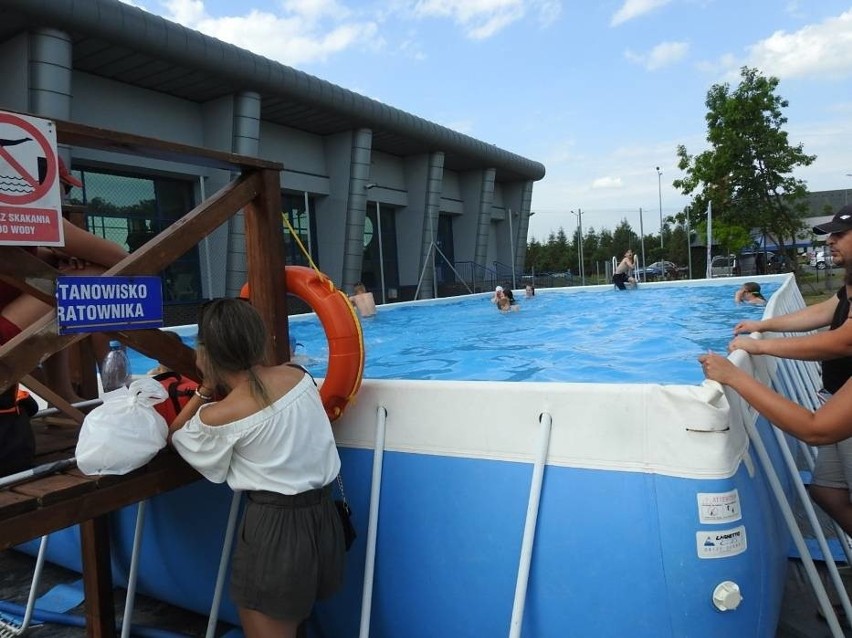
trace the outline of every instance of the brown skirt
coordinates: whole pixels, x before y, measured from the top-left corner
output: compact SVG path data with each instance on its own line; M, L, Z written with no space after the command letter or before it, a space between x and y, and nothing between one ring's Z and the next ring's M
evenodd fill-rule
M262 491L247 492L246 504L233 556L230 590L232 600L239 607L257 611L279 620L301 621L309 616L315 600L329 597L342 586L345 557L343 530L331 496L331 485L326 487L291 496Z

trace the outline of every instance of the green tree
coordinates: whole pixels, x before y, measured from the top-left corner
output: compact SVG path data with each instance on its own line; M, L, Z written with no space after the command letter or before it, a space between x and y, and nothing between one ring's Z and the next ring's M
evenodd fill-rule
M696 228L702 221L708 202L712 202L714 238L722 238L716 232L736 225L748 232L755 229L776 237L783 250L785 239L793 239L803 227L807 190L804 182L791 176L794 168L811 165L816 156L805 154L802 144L792 146L783 127L787 121L783 113L789 102L775 93L780 81L774 77L765 77L756 69L742 67L740 84L733 90L727 83L713 85L706 95L707 140L711 148L693 157L682 144L678 148L679 168L687 174L672 184L684 194L694 196L689 208L690 222ZM723 244L731 242L735 237L727 237Z
M622 219L613 233L612 248L613 255L619 260L623 257L624 253L629 249L639 252L640 241L638 235L634 232L626 219Z

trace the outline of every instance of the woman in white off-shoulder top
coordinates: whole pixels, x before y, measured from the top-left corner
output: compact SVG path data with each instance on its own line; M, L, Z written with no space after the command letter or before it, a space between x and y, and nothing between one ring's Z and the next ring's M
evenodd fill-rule
M231 597L238 608L244 632L249 638L295 636L299 623L308 617L315 600L332 594L342 585L345 550L342 527L331 496L331 487L341 467L330 425L313 380L300 369L289 365L265 366L267 334L259 314L246 300L221 298L204 305L198 327L197 365L205 380L170 427L172 443L180 455L212 482L228 482L230 488L247 492L247 501L232 560ZM221 394L222 398L214 401L214 394Z

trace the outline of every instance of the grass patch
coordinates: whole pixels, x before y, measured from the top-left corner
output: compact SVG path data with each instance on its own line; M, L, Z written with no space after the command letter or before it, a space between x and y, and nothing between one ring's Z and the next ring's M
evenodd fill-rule
M831 271L831 276L827 278L827 271L823 271L802 273L797 277L797 282L806 304L809 306L819 303L828 299L835 295L838 288L843 284L844 269L836 268Z

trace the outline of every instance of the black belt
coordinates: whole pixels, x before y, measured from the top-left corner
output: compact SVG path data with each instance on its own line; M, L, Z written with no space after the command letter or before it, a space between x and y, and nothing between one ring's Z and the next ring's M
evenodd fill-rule
M296 508L309 506L319 504L324 498L331 495L331 483L323 488L319 488L292 495L287 495L269 491L264 491L260 490L247 492L248 498L254 503L271 505L288 508Z

